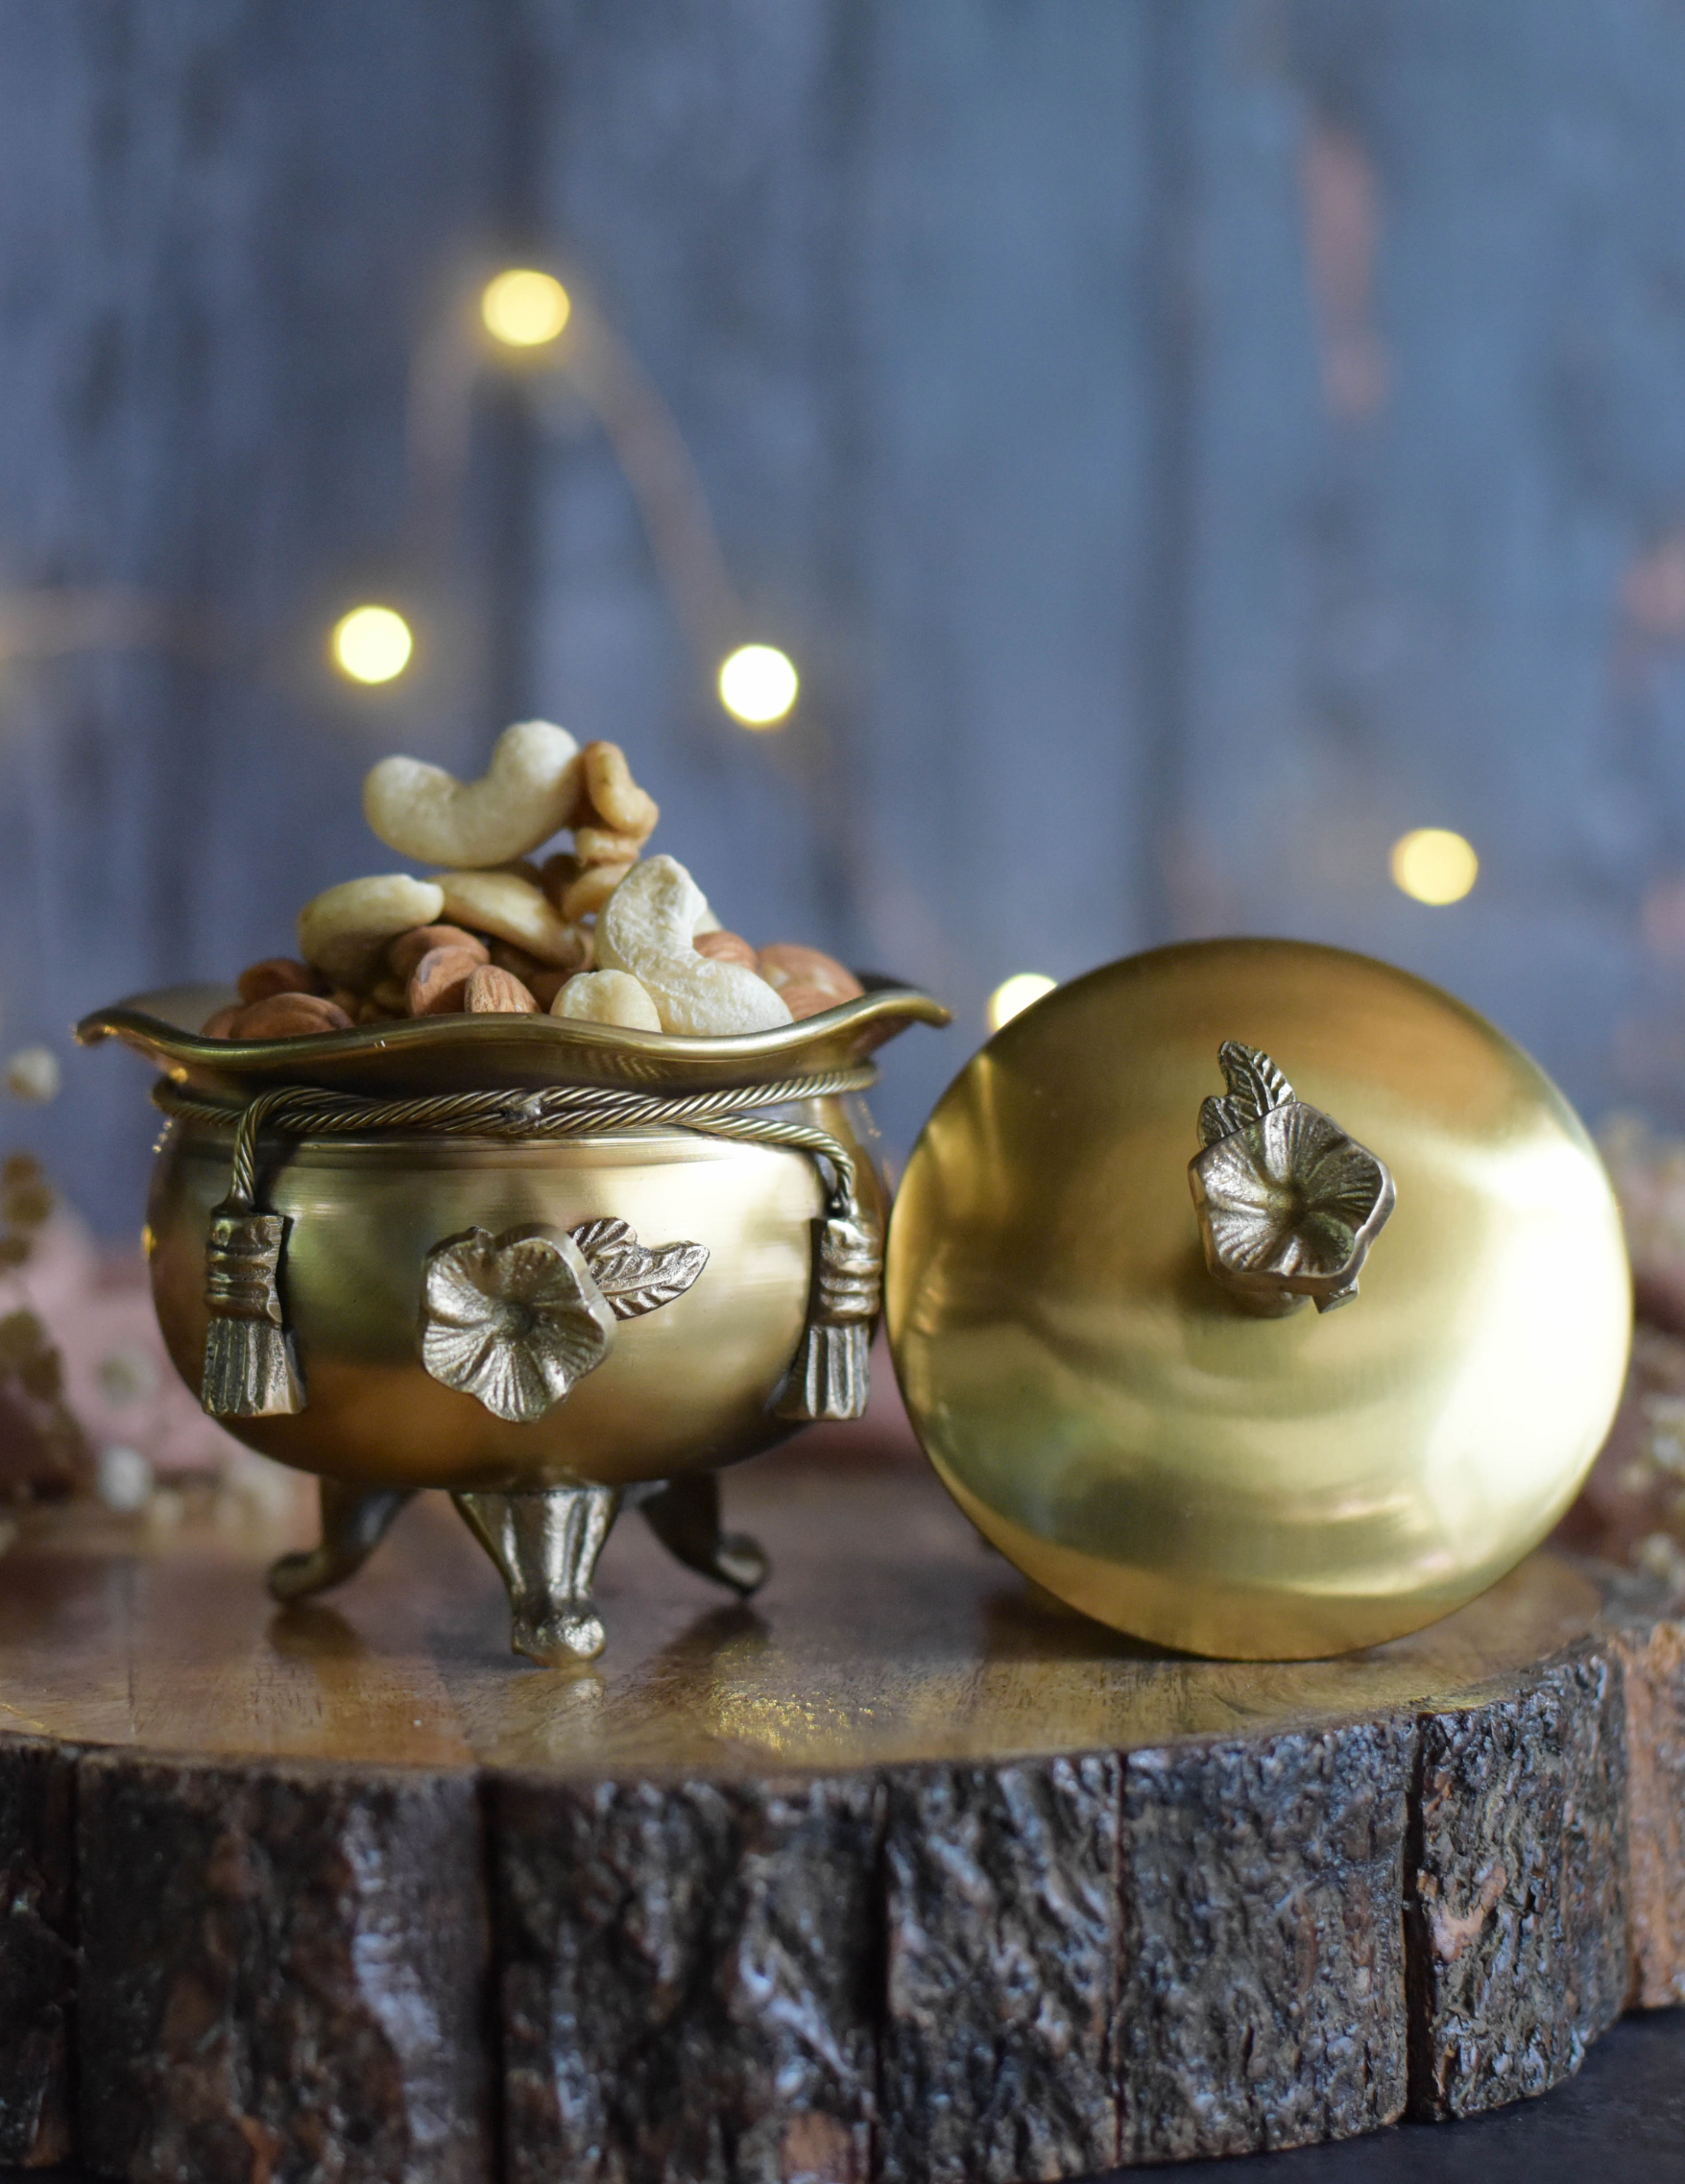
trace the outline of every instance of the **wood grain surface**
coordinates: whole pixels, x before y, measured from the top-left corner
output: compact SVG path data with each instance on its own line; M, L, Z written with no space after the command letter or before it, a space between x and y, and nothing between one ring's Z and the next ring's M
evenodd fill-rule
M1677 1816L1685 1634L1646 1587L1544 1552L1439 1627L1358 1658L1274 1667L1164 1657L1033 1598L919 1468L781 1456L749 1464L728 1481L729 1511L770 1547L776 1575L754 1606L723 1605L630 1518L609 1544L599 1592L611 1647L590 1668L540 1672L511 1656L498 1580L444 1502L419 1501L361 1576L329 1602L277 1609L261 1590L262 1562L309 1522L262 1528L61 1516L13 1549L0 1595L0 2130L11 2160L79 2155L98 2172L152 2180L597 2178L631 2184L1047 2178L1358 2134L1403 2114L1456 2117L1556 2083L1623 2006L1676 2000L1684 1867Z

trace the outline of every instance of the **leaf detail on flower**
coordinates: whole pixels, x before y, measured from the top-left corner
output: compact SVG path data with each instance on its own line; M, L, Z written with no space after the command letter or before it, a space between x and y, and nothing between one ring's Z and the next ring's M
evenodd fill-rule
M1209 1146L1235 1133L1241 1125L1233 1116L1226 1099L1215 1094L1206 1097L1201 1104L1198 1116L1198 1128L1202 1145Z
M652 1251L640 1245L629 1224L615 1219L602 1219L579 1226L570 1232L616 1320L639 1316L673 1301L692 1285L706 1266L710 1255L706 1246L686 1240Z
M1217 1050L1217 1060L1228 1085L1228 1098L1206 1102L1206 1107L1217 1107L1231 1119L1227 1129L1244 1129L1248 1122L1259 1122L1276 1107L1286 1107L1295 1091L1260 1046L1241 1046L1240 1040L1224 1040ZM1199 1116L1204 1123L1204 1106Z

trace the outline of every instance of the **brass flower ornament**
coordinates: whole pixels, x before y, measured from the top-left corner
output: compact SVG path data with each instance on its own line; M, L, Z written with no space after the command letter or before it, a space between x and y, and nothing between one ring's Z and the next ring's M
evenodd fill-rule
M690 1287L709 1259L705 1246L685 1241L655 1252L642 1248L626 1222L600 1219L567 1232L538 1227L515 1228L495 1236L477 1227L439 1242L426 1257L421 1311L422 1361L428 1374L445 1386L471 1395L494 1417L526 1424L544 1415L609 1355L616 1322L654 1310Z
M1356 1297L1360 1270L1396 1201L1393 1182L1385 1164L1320 1111L1297 1099L1285 1075L1263 1051L1230 1041L1218 1050L1229 1092L1204 1099L1198 1117L1204 1148L1190 1164L1190 1183L1211 1273L1254 1311L1270 1316L1286 1315L1309 1296L1322 1313Z

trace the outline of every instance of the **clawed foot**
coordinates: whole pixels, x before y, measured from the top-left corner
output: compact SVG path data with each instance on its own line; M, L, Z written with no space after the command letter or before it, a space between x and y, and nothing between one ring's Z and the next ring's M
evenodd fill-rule
M711 1573L746 1598L759 1588L770 1572L769 1559L757 1541L748 1534L734 1533L720 1537L712 1561Z
M280 1557L271 1566L267 1577L268 1590L275 1599L283 1603L297 1600L327 1588L350 1573L350 1570L342 1567L342 1558L325 1543L310 1550L291 1552Z
M638 1504L652 1529L677 1560L701 1574L724 1583L744 1597L758 1590L769 1573L769 1560L755 1539L743 1533L721 1533L719 1485L716 1474L700 1472L665 1481L642 1493Z
M594 1660L605 1648L604 1625L590 1604L594 1567L621 1499L615 1490L583 1486L513 1493L457 1491L454 1503L499 1571L511 1599L513 1650L543 1666L566 1666ZM682 1563L747 1596L758 1589L768 1575L768 1557L752 1538L720 1530L718 1480L706 1472L629 1490L660 1539Z
M604 1625L589 1605L596 1562L619 1503L614 1490L593 1487L537 1490L524 1493L457 1492L454 1503L497 1568L507 1589L512 1612L512 1649L543 1666L564 1666L594 1659L605 1646Z
M576 1607L558 1612L552 1607L518 1608L513 1615L511 1643L513 1650L542 1666L563 1666L594 1660L604 1649L607 1635L601 1620L588 1608Z
M272 1596L284 1604L329 1588L354 1574L362 1566L412 1495L407 1489L364 1489L325 1478L319 1482L323 1540L315 1548L284 1554L270 1568L267 1583Z

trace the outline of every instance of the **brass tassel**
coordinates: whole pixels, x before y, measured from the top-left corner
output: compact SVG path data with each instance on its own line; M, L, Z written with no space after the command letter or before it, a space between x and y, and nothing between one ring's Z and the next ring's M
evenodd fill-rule
M289 1221L282 1215L255 1213L230 1197L212 1211L207 1236L205 1295L210 1315L202 1376L202 1408L214 1417L253 1417L294 1414L305 1408L304 1388L281 1309L277 1273Z
M871 1324L879 1308L881 1279L881 1236L875 1223L856 1212L833 1213L815 1224L815 1261L806 1327L774 1412L778 1417L802 1421L839 1421L856 1419L865 1412L870 1390L869 1354Z

